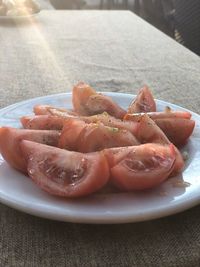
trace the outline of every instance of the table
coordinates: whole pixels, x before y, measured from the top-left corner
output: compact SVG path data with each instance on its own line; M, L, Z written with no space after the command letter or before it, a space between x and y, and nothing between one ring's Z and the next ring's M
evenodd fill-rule
M172 102L200 113L200 58L162 33L129 11L61 11L49 10L42 12L34 19L34 23L0 24L0 108L28 98L50 94L70 91L74 83L81 80L85 81L101 91L115 91L136 93L141 86L145 83L150 86L156 98ZM176 215L152 221L125 225L83 225L51 221L24 214L0 204L0 266L8 267L29 266L127 266L200 266L200 206L191 209Z
M38 0L36 1L39 5L41 10L44 9L54 9L54 8L50 2L48 1L50 0Z

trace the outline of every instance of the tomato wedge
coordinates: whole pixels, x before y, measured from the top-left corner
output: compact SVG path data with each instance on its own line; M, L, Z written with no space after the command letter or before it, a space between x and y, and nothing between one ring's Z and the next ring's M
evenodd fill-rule
M136 138L142 143L156 143L165 145L165 144L169 145L171 143L167 137L163 132L156 124L154 121L145 114L146 115L143 115L138 123L138 127L136 132L135 133ZM176 161L175 159L174 169L171 175L173 176L182 170L184 166L184 161L180 153L176 147L175 146Z
M89 97L96 94L96 92L92 87L87 84L83 82L79 82L78 84L74 86L72 94L72 102L75 110L78 114L83 115L90 115L89 111L87 110L86 105L87 102Z
M20 120L22 124L25 129L46 130L60 130L63 128L63 124L65 120L64 118L55 116L47 115L37 115L35 116L24 116L20 118Z
M138 141L133 135L130 131L122 129L111 127L106 126L101 123L92 123L88 124L82 121L70 119L71 120L66 121L63 129L61 135L59 142L59 147L71 150L85 153L89 152L93 152L103 150L104 148L115 147L120 147L134 145L139 145Z
M48 105L36 105L33 110L34 110L35 115L54 115L53 113L57 111L57 112L67 114L72 116L77 115L76 112L63 108L58 108Z
M130 131L134 136L137 126L137 122L131 121L123 121L114 117L110 115L106 112L99 114L91 116L80 116L70 115L67 113L61 112L58 110L52 110L52 115L41 115L33 117L31 116L25 116L21 118L21 122L24 127L25 128L29 127L29 121L31 121L31 126L32 128L48 130L51 127L48 125L52 125L52 129L56 129L60 131L62 123L69 119L74 119L81 120L87 123L102 123L106 126L122 129ZM54 117L60 118L58 120L55 118L51 118ZM48 116L51 116L48 120Z
M145 115L141 116L137 123L138 123L137 131L135 133L137 139L142 143L153 143L164 144L168 144L170 143L168 139L164 133L148 115L144 114Z
M190 119L191 117L191 113L186 111L167 111L163 112L146 112L146 113L152 120L161 119L170 119L168 118L175 119ZM145 113L137 113L131 114L127 113L124 117L124 120L136 121L140 119Z
M167 119L156 119L155 122L159 127L166 135L170 141L174 144L179 147L185 145L188 139L191 135L194 129L195 125L195 121L187 119L169 119L165 118Z
M156 110L156 104L152 94L149 88L145 85L139 92L135 99L132 101L128 108L128 113L132 113L149 112L155 112Z
M97 93L95 90L88 85L82 82L73 87L73 95L72 99L74 108L75 110L78 114L87 116L101 113L105 111L111 115L117 118L123 118L126 113L122 108L109 97L102 94Z
M100 114L92 116L84 117L80 117L80 119L88 123L97 123L101 122L102 123L106 126L113 127L121 129L124 129L130 131L134 136L137 129L137 125L138 126L137 122L129 121L123 121L112 116L105 112L101 113L103 114Z
M19 145L22 140L31 140L36 142L41 143L47 144L53 146L57 146L58 144L58 140L60 136L60 133L56 131L47 131L32 130L18 129L7 127L4 127L0 128L0 151L4 159L13 167L23 172L26 172L26 168L27 166L26 162L23 156L22 155L21 150Z
M187 112L176 111L172 112L154 112L146 113L151 119L155 121L155 122L173 144L179 147L185 144L192 133L195 125L194 121L190 119L191 117L191 113ZM129 114L125 115L124 119L127 121L138 122L142 119L145 113L138 113L134 114Z
M164 146L156 144L152 144L148 143L150 144L146 144L133 147L119 148L108 149L104 151L109 163L110 167L111 176L111 180L115 186L124 191L143 190L155 187L168 178L173 169L174 164L175 160L175 152L173 144Z
M28 174L39 187L51 194L64 197L72 198L85 196L95 192L102 188L108 181L109 177L109 169L106 158L102 152L86 154L76 152L72 152L57 148L50 147L46 145L36 143L28 141L21 141L21 148L24 155L28 161Z
M84 142L84 140L79 142L79 138L81 134L81 133L86 126L86 124L84 121L68 119L65 123L59 140L58 147L61 148L74 151L81 152L79 146L81 142Z

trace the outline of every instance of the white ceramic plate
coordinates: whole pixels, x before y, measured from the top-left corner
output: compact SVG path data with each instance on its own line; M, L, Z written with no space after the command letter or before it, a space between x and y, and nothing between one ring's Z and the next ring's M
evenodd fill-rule
M199 129L200 125L200 116L192 112L192 117L196 122L196 126L193 134L188 143L182 150L189 152L189 158L186 163L183 173L176 177L169 179L157 188L144 193L123 193L101 194L96 194L89 197L76 200L70 200L52 196L46 193L36 186L30 179L8 166L0 155L0 201L5 204L14 208L36 216L63 221L85 223L120 223L141 221L153 219L173 214L187 209L200 203L200 133ZM15 104L0 110L0 125L8 125L14 127L20 127L19 118L23 115L32 113L32 107L36 104L49 104L54 106L71 108L71 94L57 94L33 99ZM110 96L123 107L126 108L134 96L129 94L113 93L104 93ZM157 100L157 106L158 110L163 110L166 106L170 106L173 110L187 110L180 107L163 101ZM189 186L177 187L182 180L190 184Z

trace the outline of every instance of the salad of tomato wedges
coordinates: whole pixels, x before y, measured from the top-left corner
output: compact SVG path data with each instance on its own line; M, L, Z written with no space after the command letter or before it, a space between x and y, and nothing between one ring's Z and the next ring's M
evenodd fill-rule
M68 198L82 197L97 192L101 192L108 188L119 191L136 191L154 188L167 179L181 172L184 167L184 160L179 150L187 141L193 131L195 123L191 118L191 113L184 111L173 111L168 107L162 112L156 111L156 105L153 95L148 87L144 86L130 104L127 110L123 109L108 96L98 93L90 86L82 82L74 86L72 96L73 110L45 105L36 105L33 110L35 115L24 116L20 119L23 129L4 127L0 127L0 151L6 162L19 171L27 175L42 189L51 194Z

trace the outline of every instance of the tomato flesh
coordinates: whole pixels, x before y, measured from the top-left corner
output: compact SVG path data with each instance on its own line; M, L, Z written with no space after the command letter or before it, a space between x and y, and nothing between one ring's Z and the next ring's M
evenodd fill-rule
M48 115L37 115L35 116L24 116L20 118L20 120L22 124L25 129L46 130L61 130L63 127L64 119L61 117L54 116Z
M146 144L133 147L126 147L126 149L121 150L120 148L110 149L105 151L110 167L111 175L111 179L114 185L120 189L126 191L139 190L143 190L155 187L168 178L173 169L174 164L175 160L175 151L173 145L168 145L164 146L156 144Z
M48 105L36 105L33 110L34 110L35 115L54 115L54 112L57 112L70 115L72 116L77 115L76 112L63 108L58 108Z
M99 151L105 148L114 147L120 147L134 145L139 145L138 140L134 137L132 133L127 130L110 127L106 126L101 123L92 123L88 124L81 121L71 119L65 122L65 125L62 131L61 136L59 142L59 147L71 150L85 153Z
M156 119L155 121L156 123L163 131L171 142L175 145L179 147L185 145L188 139L191 135L193 131L195 126L195 122L194 120L184 119Z
M195 125L194 121L190 119L191 115L191 113L187 112L180 112L176 111L178 112L164 112L146 113L159 127L165 134L169 140L170 141L175 145L179 147L185 144L192 133ZM124 119L127 121L131 121L135 123L140 123L140 121L144 119L143 118L145 114L141 113L142 114L127 114ZM142 129L140 129L141 134L143 134Z
M73 152L57 148L50 147L46 145L36 143L28 141L21 141L21 148L28 162L28 174L37 185L44 190L51 194L59 196L72 198L85 196L97 191L103 187L108 182L109 176L109 169L107 161L103 153L94 153L84 154L76 152Z
M105 111L109 114L116 117L117 118L123 118L126 113L122 108L109 97L98 93L92 88L88 85L82 82L73 87L73 95L72 99L74 108L76 112L80 115L84 115L85 116L97 114L101 113Z
M137 125L138 126L137 122L129 121L123 121L108 114L109 113L104 112L104 113L96 115L85 117L80 117L80 119L88 123L97 123L101 122L102 123L106 126L113 127L121 129L124 129L130 131L134 136L137 129Z
M69 150L80 152L84 152L85 151L81 151L79 147L80 143L79 142L79 137L81 134L81 133L86 126L86 124L84 121L76 120L68 119L70 120L66 120L60 137L58 146L59 148L63 148ZM80 141L84 142L84 140L82 140Z
M156 110L156 104L152 94L150 90L147 86L144 86L139 92L135 99L133 100L128 108L128 113L132 113L149 112L155 112Z
M138 123L138 127L136 133L136 138L142 143L156 143L165 145L168 144L168 145L171 143L167 137L163 132L149 116L145 114L146 115L143 115ZM171 174L172 176L176 174L182 170L184 166L184 161L178 149L175 147L176 158L173 171Z
M87 116L69 115L68 113L60 111L57 109L51 109L51 115L28 116L25 116L21 118L21 122L24 127L25 128L30 127L38 129L49 129L52 125L52 129L61 129L62 125L62 122L65 122L65 120L73 119L76 120L82 120L83 122L90 123L102 123L106 126L113 127L121 129L124 129L130 131L134 136L137 126L137 122L131 121L124 121L120 119L114 117L110 115L106 112L99 114L91 116ZM29 124L30 121L30 126Z
M182 111L172 111L168 112L164 111L166 112L146 112L146 113L152 120L161 119L189 119L191 118L191 114L190 112ZM141 116L145 115L143 114L145 113L135 113L131 114L127 113L124 117L124 120L136 121L140 120Z
M72 102L75 110L78 114L83 115L89 115L87 110L86 106L85 106L87 102L89 97L96 94L96 91L91 87L87 84L83 82L79 82L78 84L74 86L72 94Z
M4 159L13 167L23 172L26 172L26 168L27 166L26 161L23 156L19 145L22 140L29 140L41 143L44 143L53 146L57 146L60 135L61 134L57 131L46 131L32 130L18 129L7 127L4 127L0 128L0 151Z
M168 144L170 143L168 139L164 133L148 115L144 114L137 123L138 123L137 132L136 130L135 134L138 140L142 143L155 143L164 144Z

